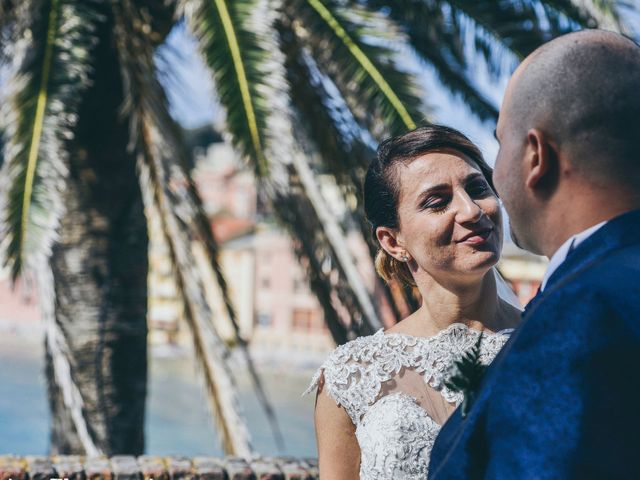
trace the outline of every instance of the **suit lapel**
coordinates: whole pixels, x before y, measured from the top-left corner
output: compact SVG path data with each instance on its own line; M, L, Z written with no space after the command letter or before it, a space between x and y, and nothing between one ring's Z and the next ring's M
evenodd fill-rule
M525 306L522 314L523 316L540 300L541 296L541 289L542 288L538 287L536 294Z

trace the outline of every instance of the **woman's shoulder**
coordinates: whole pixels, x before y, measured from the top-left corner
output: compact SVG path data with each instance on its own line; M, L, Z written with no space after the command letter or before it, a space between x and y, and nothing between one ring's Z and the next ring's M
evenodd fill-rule
M381 330L372 335L359 337L339 346L330 353L313 377L305 395L317 389L325 392L347 411L352 420L356 423L364 411L375 399L379 392L380 383L384 380L381 364L386 363L385 359L396 356L401 347Z
M361 336L343 344L338 346L330 353L325 361L325 366L330 366L336 364L341 364L346 361L355 362L365 362L370 359L369 356L376 348L379 348L385 344L386 337L382 328L372 335Z
M326 377L333 378L343 375L347 377L356 372L361 367L363 368L370 364L372 354L377 350L375 346L380 346L384 340L384 330L380 330L372 335L362 336L336 347L328 356L316 372L308 389L305 394L318 386L320 378L324 376L324 380L326 385Z
M415 346L421 340L417 337L380 329L375 334L359 337L335 348L328 356L318 371L329 374L339 372L344 374L358 372L372 368L386 357L399 355Z

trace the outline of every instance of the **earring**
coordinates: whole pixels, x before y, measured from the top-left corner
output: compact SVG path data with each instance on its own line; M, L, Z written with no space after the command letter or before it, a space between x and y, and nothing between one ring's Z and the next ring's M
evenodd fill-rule
M403 262L407 262L409 261L409 257L406 253L406 252L401 256L400 260Z

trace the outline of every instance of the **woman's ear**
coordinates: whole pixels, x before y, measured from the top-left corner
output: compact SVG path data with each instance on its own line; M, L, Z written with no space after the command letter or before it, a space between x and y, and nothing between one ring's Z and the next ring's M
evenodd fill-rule
M398 233L396 229L385 227L376 227L376 236L382 248L390 255L400 261L407 261L408 253L402 244L398 241Z

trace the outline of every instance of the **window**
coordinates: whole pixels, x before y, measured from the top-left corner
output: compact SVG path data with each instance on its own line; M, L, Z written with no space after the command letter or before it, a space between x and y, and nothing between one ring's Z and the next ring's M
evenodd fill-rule
M313 330L314 317L315 317L314 311L310 309L294 309L292 316L292 326L294 330L300 330L309 331Z
M270 326L272 323L272 318L270 314L266 313L258 313L257 316L257 324L261 326Z

